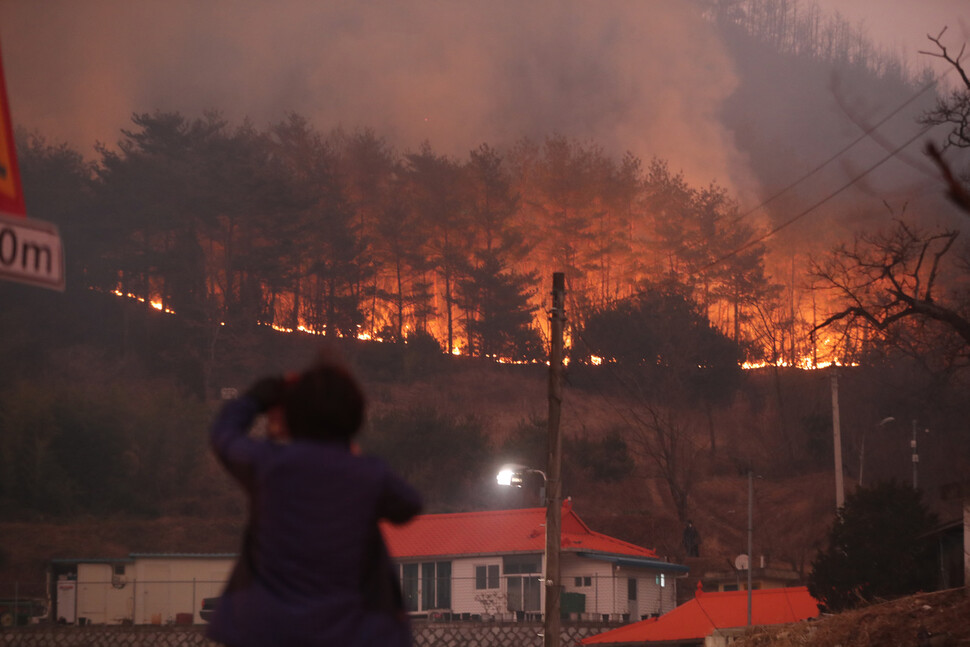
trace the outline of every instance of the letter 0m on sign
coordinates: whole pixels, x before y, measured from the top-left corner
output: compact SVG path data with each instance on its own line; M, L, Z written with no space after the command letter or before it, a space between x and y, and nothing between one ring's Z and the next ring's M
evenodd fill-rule
M64 260L60 238L56 227L50 224L27 218L16 218L0 216L0 278L6 279L59 290L63 290L65 286Z
M0 278L60 290L65 288L63 249L57 228L53 224L27 218L17 160L3 71L2 58L0 58Z

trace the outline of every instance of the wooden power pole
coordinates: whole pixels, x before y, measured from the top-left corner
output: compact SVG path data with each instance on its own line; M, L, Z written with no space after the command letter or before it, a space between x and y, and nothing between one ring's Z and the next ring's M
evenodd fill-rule
M561 467L562 437L560 427L560 417L562 397L562 376L564 349L564 327L565 319L564 306L565 286L563 273L557 271L553 276L550 346L548 444L546 496L546 563L545 580L544 647L561 647L560 602L562 587L560 579L561 512Z
M840 424L839 393L838 378L838 368L833 364L831 376L831 389L833 428L834 465L836 488L836 500L837 510L840 510L844 505L844 486L843 479L842 446Z

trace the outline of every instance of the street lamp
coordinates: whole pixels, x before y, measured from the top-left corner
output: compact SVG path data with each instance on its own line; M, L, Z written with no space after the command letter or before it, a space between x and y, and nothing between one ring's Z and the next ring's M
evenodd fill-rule
M540 501L545 501L546 475L542 470L530 468L526 466L517 464L507 464L501 468L496 477L497 483L500 485L520 488L523 487L526 475L531 474L537 474L541 476L543 480L543 485L540 494Z
M917 445L917 435L918 429L917 424L917 420L912 420L912 438L911 442L912 458L912 473L913 489L918 490L918 475L919 457ZM929 433L929 429L923 429L924 433Z
M557 645L560 632L558 598L553 599L554 608L550 608L550 597L559 593L553 588L559 584L559 553L561 542L561 524L549 522L554 512L558 513L559 500L554 495L546 496L548 481L546 473L541 470L511 463L501 468L496 477L497 484L514 487L522 487L526 474L539 474L543 480L543 497L546 503L546 519L545 530L546 538L544 552L545 569L544 580L546 595L546 607L543 619L544 645ZM551 509L556 505L556 510Z

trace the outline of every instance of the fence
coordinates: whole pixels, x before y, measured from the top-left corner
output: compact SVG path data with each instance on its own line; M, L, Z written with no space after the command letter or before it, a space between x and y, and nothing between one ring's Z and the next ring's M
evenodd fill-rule
M203 599L219 597L224 585L224 579L147 579L110 575L95 578L80 572L39 585L0 584L0 619L7 626L43 621L71 625L151 625L158 626L202 624L207 619L201 615ZM399 565L399 575L406 608L416 625L425 622L459 624L465 622L542 622L543 605L541 580L538 573L498 574L498 567L484 567L472 577L457 577L451 571L450 561ZM637 578L617 575L613 574L568 575L564 577L561 607L564 622L626 623L662 614L674 608L676 601L675 583L661 574Z
M105 626L82 626L36 625L35 626L0 629L0 647L129 647L133 645L140 647L219 647L206 638L204 627ZM414 647L538 647L542 646L541 625L536 623L429 623L416 624L412 629ZM589 625L563 626L561 645L565 647L576 647L582 638L602 632L612 626Z
M43 594L44 588L22 588L19 583L6 584L0 582L0 627L7 627L27 625L46 615L47 611L46 595Z
M89 613L83 625L56 623L54 615L46 615L46 583L0 583L0 598L14 602L17 609L29 608L43 617L20 615L21 625L0 627L0 647L166 647L218 647L205 637L205 626L197 611L193 612L193 624L177 624L178 614L152 613L152 603L160 603L166 594L171 605L181 600L201 600L209 591L221 591L223 581L146 582L126 581L123 588L118 581L82 582L67 580L75 585L77 594L83 586L92 600L128 595L130 599L142 598L140 604L133 607L127 617L111 618L111 624L94 622L97 616L84 601L75 599L77 612ZM537 614L516 613L507 609L507 581L501 577L502 591L491 590L495 613L485 613L486 605L478 604L482 613L456 613L442 610L412 613L413 647L541 647L542 623ZM601 615L595 622L579 620L568 615L561 626L563 647L574 647L583 638L619 626L624 618L617 616L605 622ZM475 597L476 578L455 578L451 593L456 597ZM57 584L65 580L52 583L51 597L56 609ZM598 583L600 594L606 590L607 577ZM419 581L419 595L429 583ZM143 624L133 620L147 615L148 621ZM594 579L588 588L595 594ZM145 615L138 610L144 606Z

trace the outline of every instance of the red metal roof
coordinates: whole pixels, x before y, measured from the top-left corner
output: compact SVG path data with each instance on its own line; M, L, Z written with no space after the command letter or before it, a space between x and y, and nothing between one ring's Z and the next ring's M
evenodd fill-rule
M703 639L715 630L747 626L747 591L705 593L699 590L694 599L657 618L649 619L583 639L582 644L647 643ZM808 592L806 587L752 590L752 625L764 625L790 623L819 616L818 603Z
M395 558L489 554L504 554L522 552L542 552L545 547L545 508L522 509L461 513L420 515L404 526L381 525L390 554ZM657 558L655 551L592 531L585 524L567 504L562 507L562 551L588 551L636 557Z

